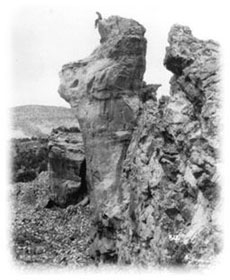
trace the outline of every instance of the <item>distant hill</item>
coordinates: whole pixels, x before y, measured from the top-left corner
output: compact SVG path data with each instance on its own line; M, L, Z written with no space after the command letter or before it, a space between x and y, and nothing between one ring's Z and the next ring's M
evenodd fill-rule
M11 138L44 137L49 135L52 129L61 126L71 127L78 126L77 120L70 108L53 106L37 105L26 105L24 106L20 106L14 107L10 109L12 130Z

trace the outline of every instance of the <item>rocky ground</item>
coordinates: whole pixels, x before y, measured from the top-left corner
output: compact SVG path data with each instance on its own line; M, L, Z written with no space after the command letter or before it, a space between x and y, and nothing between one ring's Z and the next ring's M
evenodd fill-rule
M12 208L13 219L12 230L12 245L15 259L23 264L40 264L64 266L69 265L79 267L91 264L91 262L88 251L90 216L90 211L89 206L70 206L66 208L45 208L46 201L44 188L48 177L44 171L35 181L27 183L17 183L13 185L12 195L14 199L14 204Z

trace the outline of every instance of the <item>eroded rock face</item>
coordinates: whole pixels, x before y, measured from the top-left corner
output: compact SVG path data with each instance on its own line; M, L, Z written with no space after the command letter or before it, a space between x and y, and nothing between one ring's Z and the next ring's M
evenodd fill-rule
M196 135L195 139L199 136L205 138L210 145L216 150L219 146L218 135L218 126L220 101L220 94L219 90L220 84L219 55L219 45L215 42L211 40L205 41L199 40L193 37L190 29L187 27L176 25L170 31L168 40L170 45L167 49L164 63L167 69L175 73L171 80L171 94L175 100L180 94L193 108L193 116L192 120L194 125L194 121L200 121L201 123L200 130L194 129L189 133Z
M66 207L67 205L74 204L82 200L87 191L86 180L86 168L84 150L84 146L81 133L78 128L69 128L61 127L53 130L49 139L49 151L48 155L49 161L49 169L50 187L51 191L50 198L51 202L61 207Z
M169 46L166 50L164 65L175 74L171 80L171 91L169 97L164 97L157 102L152 100L145 103L143 111L126 156L123 191L126 202L121 234L117 246L121 263L135 262L139 263L172 264L196 263L200 259L205 262L219 250L218 237L218 231L212 217L218 198L218 178L217 169L219 141L218 136L219 102L219 83L218 44L212 41L204 41L194 38L189 27L174 25L169 34Z
M194 38L189 28L177 25L173 26L169 34L169 46L166 51L164 63L167 69L173 72L170 96L156 100L156 91L159 85L146 85L143 81L145 65L146 41L144 37L145 29L135 21L113 16L107 19L99 21L98 28L101 35L101 45L86 59L64 65L60 74L61 84L58 92L73 108L79 122L84 141L88 176L91 192L91 205L94 210L93 224L96 228L92 232L92 255L103 261L117 261L122 264L133 263L170 264L182 264L198 256L214 255L217 247L215 226L212 221L212 215L218 196L218 188L216 164L218 160L218 110L219 106L218 73L218 44L212 41L204 41ZM206 238L206 245L202 247L199 242Z
M79 122L84 141L87 167L87 175L89 180L91 191L91 204L95 209L95 213L99 220L101 216L106 215L110 216L110 211L118 205L118 199L120 191L122 165L126 152L136 121L140 102L138 96L139 91L143 84L142 80L145 68L146 39L144 38L145 28L135 21L122 18L117 16L113 16L99 22L99 29L102 44L87 58L78 62L71 63L64 65L60 74L61 84L59 88L59 93L65 100L69 102L75 113Z

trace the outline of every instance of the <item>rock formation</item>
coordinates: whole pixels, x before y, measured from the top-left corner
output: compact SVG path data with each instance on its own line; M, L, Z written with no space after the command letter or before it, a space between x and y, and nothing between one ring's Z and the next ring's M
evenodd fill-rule
M217 231L212 221L212 213L218 197L218 179L216 165L218 158L218 110L219 106L218 75L218 44L212 41L204 41L194 38L189 28L177 25L173 26L169 34L169 47L167 47L164 63L167 69L173 72L170 96L164 97L157 101L156 92L159 85L148 85L142 80L145 69L146 39L144 37L145 28L135 21L114 16L98 21L98 29L101 36L101 45L86 59L64 65L60 73L60 81L59 94L71 105L79 122L84 141L86 161L91 201L91 206L94 210L92 237L92 256L103 261L117 261L122 264L129 263L173 264L186 263L191 256L210 256L215 254L218 247L215 235ZM198 245L207 235L205 247Z
M78 128L70 128L60 127L53 130L50 136L48 145L49 151L48 155L49 161L48 167L49 171L50 193L50 203L62 207L66 207L67 205L74 204L82 200L87 191L86 180L86 170L84 150L82 136Z
M90 196L91 204L95 211L95 220L100 222L103 215L110 216L119 203L122 167L122 163L125 157L127 148L137 119L140 100L139 101L138 94L143 84L142 80L145 69L146 39L144 37L145 29L139 24L133 20L113 16L109 18L102 20L98 23L98 28L101 35L101 46L94 51L90 57L75 63L71 63L64 65L60 73L61 83L59 90L61 97L68 101L75 112L83 135L87 168L87 175L89 182L91 191Z
M212 217L218 198L219 189L217 167L218 157L219 83L218 44L212 41L204 41L194 38L189 27L174 25L170 31L164 64L174 75L171 80L171 89L170 96L161 98L158 102L149 99L144 105L143 112L139 119L138 127L133 135L126 157L125 172L123 187L123 192L128 197L126 205L127 211L123 211L124 215L123 232L117 246L119 257L122 263L126 262L171 264L196 263L201 256L205 262L219 250L218 231ZM127 234L127 228L132 229Z

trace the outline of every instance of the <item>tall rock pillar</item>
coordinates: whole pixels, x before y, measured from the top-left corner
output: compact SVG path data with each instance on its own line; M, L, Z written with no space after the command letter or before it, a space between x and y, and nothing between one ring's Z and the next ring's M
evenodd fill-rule
M121 191L120 187L121 183L122 164L135 126L139 108L139 102L138 94L143 84L143 76L145 69L146 39L144 38L145 28L135 21L116 16L112 16L107 19L100 20L98 26L99 32L101 36L101 44L88 58L75 62L64 65L60 73L60 79L61 83L59 89L59 95L68 102L74 110L77 118L79 122L84 141L87 170L87 175L90 191L91 205L95 214L96 235L93 237L95 251L99 255L113 255L116 230L112 229L115 225L111 225L111 220L120 212L121 196Z

